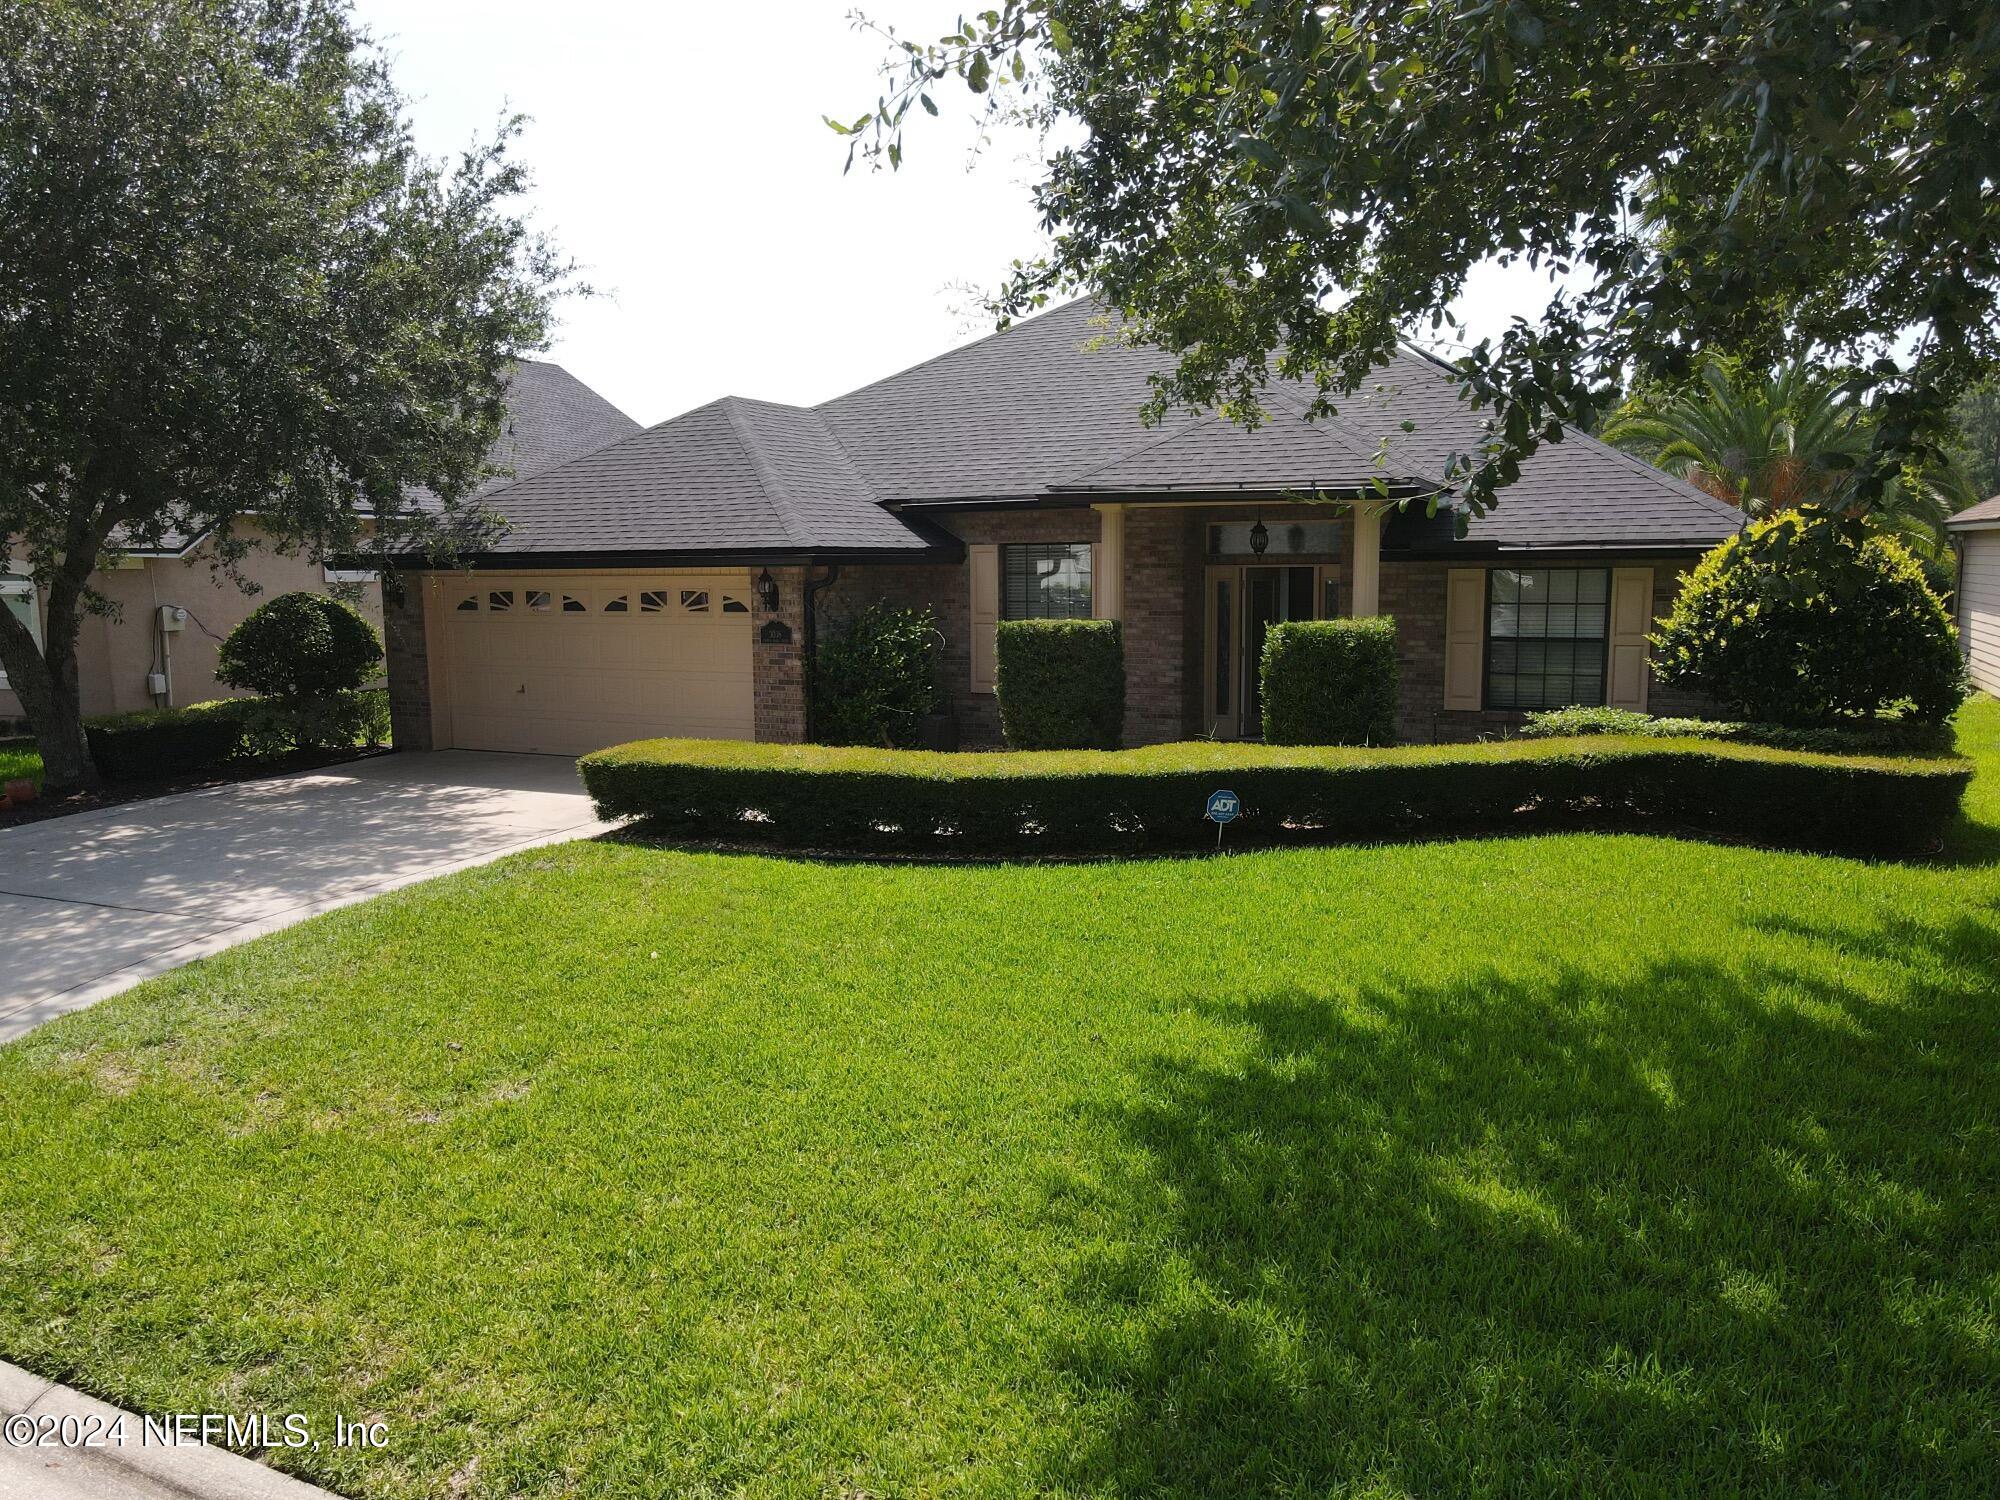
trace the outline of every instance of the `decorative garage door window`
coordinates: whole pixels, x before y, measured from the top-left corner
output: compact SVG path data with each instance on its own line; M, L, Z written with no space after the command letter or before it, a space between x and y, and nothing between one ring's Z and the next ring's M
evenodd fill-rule
M513 613L587 615L595 610L604 614L641 614L649 616L709 618L715 614L744 615L752 613L745 597L704 588L625 591L605 593L558 590L550 587L498 590L474 590L459 595L451 607L454 613L490 615Z
M1490 709L1533 710L1604 703L1610 577L1608 569L1494 569L1489 572L1488 626L1485 704Z

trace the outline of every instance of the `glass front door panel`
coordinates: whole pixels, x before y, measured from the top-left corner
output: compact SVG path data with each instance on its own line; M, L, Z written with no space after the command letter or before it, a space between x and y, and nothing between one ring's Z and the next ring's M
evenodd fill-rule
M1245 703L1242 730L1247 737L1261 734L1261 656L1269 626L1283 619L1283 570L1272 568L1245 569L1244 593L1246 608L1243 673Z
M1236 680L1233 669L1236 640L1233 614L1235 591L1229 578L1215 580L1214 618L1214 714L1228 718L1233 712L1233 696Z

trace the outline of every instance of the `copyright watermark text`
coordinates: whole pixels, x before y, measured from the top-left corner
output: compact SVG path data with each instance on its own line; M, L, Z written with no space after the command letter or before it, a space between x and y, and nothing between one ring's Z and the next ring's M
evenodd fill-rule
M0 1441L15 1449L48 1448L84 1449L134 1446L162 1448L218 1446L241 1452L280 1449L318 1449L322 1439L305 1413L181 1413L142 1416L63 1413L16 1414L0 1422ZM334 1417L330 1438L333 1447L383 1448L388 1442L386 1422Z

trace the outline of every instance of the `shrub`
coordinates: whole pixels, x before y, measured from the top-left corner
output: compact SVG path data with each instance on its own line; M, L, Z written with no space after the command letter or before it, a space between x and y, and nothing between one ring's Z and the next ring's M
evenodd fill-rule
M322 594L301 591L278 596L256 609L232 631L219 650L217 678L232 686L295 705L360 690L375 674L383 656L381 642L372 626L350 605Z
M1023 750L1116 749L1121 740L1125 705L1125 679L1121 629L1118 622L1105 620L1002 621L997 628L996 689L1004 737L1010 747Z
M814 726L816 738L825 744L906 747L918 744L921 720L941 707L942 697L938 684L939 635L929 609L895 609L878 602L824 633L817 644L814 675Z
M1395 740L1398 688L1395 623L1390 617L1281 622L1268 628L1261 660L1262 729L1267 744L1387 745Z
M389 727L388 693L379 689L340 694L303 704L288 704L269 698L231 698L172 708L142 710L88 719L84 729L97 771L108 781L148 780L198 774L238 762L277 759L300 747L343 748L387 743Z
M1690 576L1673 609L1652 638L1655 672L1664 682L1698 691L1754 719L1793 727L1826 725L1899 707L1912 719L1940 724L1956 709L1966 691L1963 665L1950 619L1914 558L1895 539L1877 534L1859 542L1839 517L1788 513L1754 526L1708 553Z
M339 749L386 744L389 736L390 718L387 690L366 689L293 703L273 698L240 700L245 704L243 753L254 759L276 758L294 750Z
M1578 706L1527 714L1520 733L1529 738L1617 735L1653 738L1708 738L1826 754L1940 754L1952 750L1955 737L1949 723L1932 723L1897 717L1846 726L1798 728L1781 725L1652 716L1632 710Z
M84 729L94 764L101 776L110 781L149 779L197 773L223 766L242 752L248 719L254 710L256 699L225 699L174 708L143 710L88 719Z
M1215 846L1215 830L1201 815L1210 792L1237 792L1244 812L1224 833L1229 845L1367 840L1575 826L1694 830L1789 847L1895 852L1929 847L1953 817L1970 772L1966 761L1840 758L1713 742L1602 738L1386 749L1304 748L1196 742L1112 752L949 754L687 740L640 742L588 755L578 764L601 816L645 818L658 833L844 852L1024 853L1131 852Z

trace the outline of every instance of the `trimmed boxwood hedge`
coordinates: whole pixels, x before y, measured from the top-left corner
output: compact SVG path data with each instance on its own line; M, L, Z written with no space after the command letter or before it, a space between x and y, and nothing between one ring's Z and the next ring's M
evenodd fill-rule
M1240 796L1243 812L1224 834L1225 845L1361 841L1578 826L1690 831L1786 847L1897 854L1931 848L1955 813L1971 769L1962 758L1890 759L1802 754L1742 744L1599 738L1383 749L1313 748L1194 742L1108 752L954 754L692 740L640 741L583 757L580 771L602 817L642 817L662 835L845 853L1056 854L1214 847L1217 833L1202 814L1209 794L1224 788Z
M1390 745L1396 738L1398 683L1395 622L1388 616L1281 622L1271 626L1266 634L1261 661L1262 731L1267 743L1286 745Z
M109 781L162 778L199 772L234 760L243 741L254 699L225 699L172 708L144 710L87 719L84 730L97 773Z
M149 780L196 774L236 762L274 760L289 754L303 737L308 744L379 743L386 741L389 723L386 691L375 689L343 694L299 708L255 697L221 699L182 707L135 711L86 719L85 734L97 772L108 781Z
M1121 629L1117 621L1066 619L1003 621L997 627L995 689L1005 742L1016 750L1115 749L1121 741L1125 706L1125 675Z

